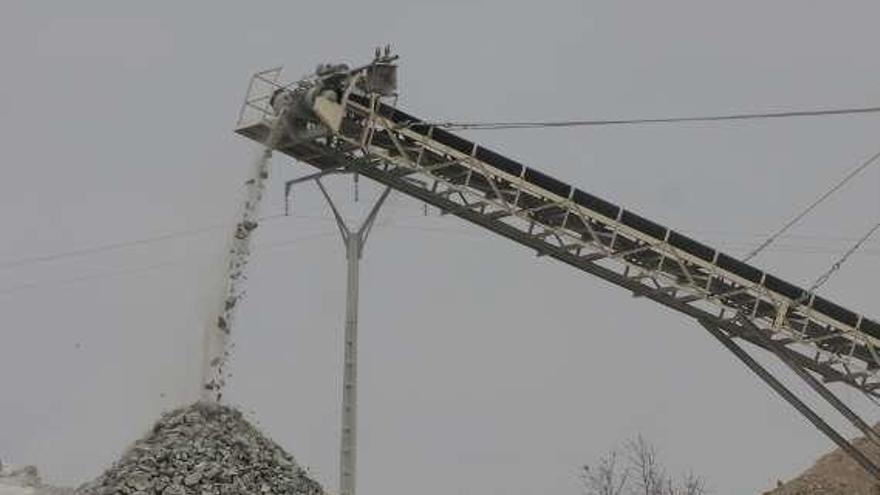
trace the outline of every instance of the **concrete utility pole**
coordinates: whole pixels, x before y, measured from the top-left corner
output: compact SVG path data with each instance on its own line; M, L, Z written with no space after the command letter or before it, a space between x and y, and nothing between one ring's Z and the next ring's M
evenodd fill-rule
M344 362L340 454L340 495L356 495L357 435L357 373L358 327L359 265L367 239L380 209L390 192L390 188L386 188L374 204L365 220L356 231L350 230L320 180L315 180L331 208L346 248L347 270L347 293L344 340Z
M293 184L314 180L325 198L333 213L346 250L347 270L347 292L344 337L342 403L339 470L340 476L339 495L356 495L357 439L357 368L358 334L359 280L359 266L366 243L379 211L392 190L387 187L374 203L365 219L357 230L350 229L327 191L319 179L323 176L340 171L332 170L292 180L287 182L285 196L289 197Z

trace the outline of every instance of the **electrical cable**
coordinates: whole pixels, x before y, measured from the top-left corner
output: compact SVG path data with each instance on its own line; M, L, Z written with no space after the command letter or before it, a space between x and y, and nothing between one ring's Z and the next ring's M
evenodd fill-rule
M228 226L225 224L218 224L192 229L168 233L129 241L125 241L106 244L86 248L55 253L46 255L27 257L0 263L0 270L12 268L35 263L46 262L69 257L77 257L100 252L116 250L141 245L149 244L165 240L196 235Z
M814 281L808 292L813 293L828 281L835 272L839 270L844 263L880 228L880 222L878 222L861 238L844 253L842 257L837 260L829 269Z
M684 117L593 120L498 122L404 122L403 127L422 126L442 127L447 129L480 130L593 126L654 124L667 123L733 121L801 117L809 117L880 113L880 107L858 107L851 108L736 114L708 116ZM742 261L749 261L778 239L782 234L794 226L808 214L851 180L876 161L880 156L878 152L849 173L840 181L745 256Z
M392 230L409 230L444 234L448 233L473 238L485 238L476 232L454 227L434 227L417 225L397 224L393 223L377 225L376 228L388 228ZM770 251L787 253L816 255L821 254L835 254L841 251L833 245L805 244L777 244L767 249ZM718 248L736 249L751 246L752 242L721 239L708 242ZM785 238L807 238L815 240L826 240L842 242L856 241L857 238L815 235L811 236L801 235L803 236L785 236ZM856 254L865 256L880 257L880 249L862 249ZM317 216L299 217L330 222L335 221L331 218ZM741 233L733 237L745 238L761 236L758 234ZM418 218L422 215L410 217L408 218ZM406 216L395 220L406 219Z
M745 256L742 261L749 261L778 239L784 233L795 225L814 209L854 178L871 165L880 157L880 152L877 152L858 166L806 208L794 217Z
M193 256L188 256L180 259L148 265L140 267L114 271L94 275L90 275L60 280L22 284L12 286L0 289L0 295L5 295L42 287L50 285L61 285L108 278L145 272L177 265L190 261Z
M23 284L0 289L1 295L52 285L75 283L140 273L182 264L191 260L194 256L186 256L177 260L99 274L54 281ZM394 224L379 224L376 229L405 230L461 235L466 237L479 238L484 237L463 229L451 227L434 227ZM802 254L822 254L837 251L829 251L830 246L778 245L770 250ZM270 250L304 241L336 235L335 231L278 242L256 245L257 251ZM839 263L843 263L857 251L880 226L879 223L868 235L860 238ZM124 246L143 243L157 238L149 238L140 240L107 245L111 250ZM335 221L330 218L312 215L297 215L290 217L310 220ZM75 255L100 251L98 247L70 252ZM715 245L735 247L743 244L721 241ZM863 251L861 255L880 256L880 250ZM849 240L848 238L811 236L818 239L825 238L839 240ZM207 227L177 234L184 236L196 231L204 230L212 227ZM285 216L280 214L265 217L266 220ZM422 217L422 214L417 216L403 217L396 220ZM66 253L58 253L51 259L55 259ZM156 237L168 238L169 234Z
M90 275L60 280L22 284L0 289L0 295L4 295L42 287L49 285L65 285L67 284L102 279L141 273L183 264L190 262L196 255L189 255L175 260L152 264L140 267L118 270L94 275ZM266 251L271 250L305 241L336 235L336 232L325 232L323 233L315 234L289 240L270 243L260 244L256 246L256 250L261 251ZM200 257L204 255L197 255Z
M37 256L21 258L5 262L0 262L0 271L21 266L72 257L78 257L101 252L117 250L140 245L150 244L167 240L192 236L215 230L232 227L233 223L222 223L162 234L133 240L110 243L91 247ZM284 217L284 214L273 214L259 219L265 221Z
M128 241L115 242L86 248L32 257L27 257L0 263L0 270L74 257L79 257L107 251L112 251L140 245L145 245L172 239L181 238L230 227L231 224L217 224ZM790 244L771 250L778 251L812 254L829 253L833 246ZM445 227L432 227L396 224L387 226L393 228L426 231L444 232L465 235L475 235L465 230ZM273 220L286 217L298 219L334 222L332 218L316 215L285 215L280 213L262 217L261 221ZM692 231L696 233L717 234L723 238L744 239L761 235L756 233L719 231ZM799 238L823 241L850 241L856 239L847 237L816 235L791 235L784 238ZM727 246L734 248L751 245L744 241L720 240L713 243L719 247ZM395 217L393 221L421 218L425 215L411 215L402 217ZM861 253L872 255L880 255L880 251L872 250ZM376 226L382 228L386 226L383 222Z
M649 118L584 120L545 121L469 122L460 121L416 122L404 122L402 127L425 126L438 127L455 130L495 130L518 129L572 127L595 126L636 125L652 124L698 122L736 121L782 118L830 116L880 113L880 107L856 107L850 108L751 113L704 116Z

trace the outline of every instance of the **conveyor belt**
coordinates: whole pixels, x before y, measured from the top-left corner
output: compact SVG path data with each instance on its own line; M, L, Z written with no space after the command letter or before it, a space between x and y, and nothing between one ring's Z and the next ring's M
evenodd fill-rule
M637 295L648 297L700 320L711 321L765 348L757 339L748 339L749 332L758 329L782 344L791 357L829 381L842 381L878 397L880 359L873 348L880 344L880 323L816 294L805 294L805 289L641 215L450 132L434 127L398 108L351 93L345 108L345 117L338 134L303 142L283 141L277 150L323 170L348 168L537 250L538 254L551 256L627 288ZM261 142L268 128L264 120L258 120L238 127L238 133ZM745 329L741 323L746 320L752 330Z
M407 125L414 131L462 153L473 156L494 168L511 175L521 177L526 181L558 196L566 198L607 218L616 220L658 241L667 241L673 246L709 263L718 269L734 274L791 301L807 296L804 306L853 329L866 333L880 340L880 324L840 305L814 294L806 294L806 290L742 261L652 221L636 213L574 187L541 171L523 165L498 153L442 129L417 125L421 120L383 103L379 108L378 113L401 125ZM369 103L356 95L352 95L354 100L364 104Z
M871 319L670 228L453 133L431 125L385 102L377 96L359 93L364 67L331 77L324 87L336 94L329 103L325 98L311 110L301 104L289 106L286 115L295 117L274 149L326 172L348 171L363 175L535 251L540 256L548 256L696 320L726 348L872 475L880 481L880 469L738 344L742 339L776 356L824 400L880 447L880 436L825 385L834 382L844 383L874 398L880 398L880 323ZM311 87L306 80L285 86L278 82L280 68L258 73L252 79L236 132L264 144L276 118L268 104L278 91ZM268 92L257 87L268 83ZM332 102L342 97L341 105Z

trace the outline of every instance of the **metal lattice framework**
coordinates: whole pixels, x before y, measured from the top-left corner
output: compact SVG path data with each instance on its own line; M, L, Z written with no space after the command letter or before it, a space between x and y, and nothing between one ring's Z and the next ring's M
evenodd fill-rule
M534 250L540 256L548 256L695 319L763 378L767 379L738 353L734 339L746 341L775 355L872 439L880 441L869 427L823 385L839 381L875 398L880 398L880 358L876 349L880 342L880 324L658 224L451 133L424 123L391 105L389 99L357 89L358 73L353 73L337 104L342 116L338 129L325 128L317 118L308 125L324 132L301 139L294 132L279 141L275 150L324 171L349 171L367 177ZM236 132L259 142L264 142L274 117L269 93L293 86L277 82L277 71L254 75ZM843 448L853 448L801 402L782 395ZM880 471L857 451L849 453L867 469L880 478Z

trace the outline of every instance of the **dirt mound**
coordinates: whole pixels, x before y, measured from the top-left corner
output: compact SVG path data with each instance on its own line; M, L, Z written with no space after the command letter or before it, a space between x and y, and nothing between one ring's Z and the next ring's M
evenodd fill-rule
M249 494L272 495L318 495L324 493L319 484L307 477L291 456L246 421L240 412L232 408L211 404L198 403L165 414L145 437L135 442L114 465L96 480L81 487L79 491L88 495L113 495L120 494L143 495L240 495Z
M880 495L880 484L875 480L844 452L838 449L823 456L811 467L798 477L768 492L764 495ZM858 438L852 441L854 445L874 462L880 464L880 448L870 441L864 438ZM873 428L880 432L880 423Z

